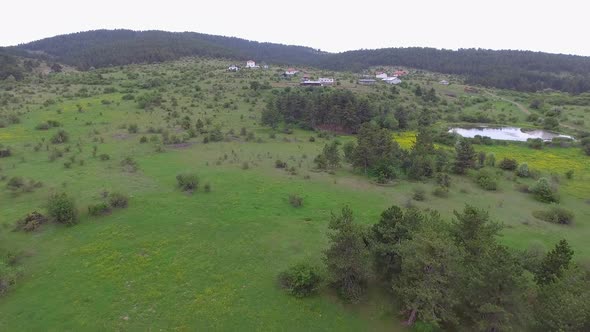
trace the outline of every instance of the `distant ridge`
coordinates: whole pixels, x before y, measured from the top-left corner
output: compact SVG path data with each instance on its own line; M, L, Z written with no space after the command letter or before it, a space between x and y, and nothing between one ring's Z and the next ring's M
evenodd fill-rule
M359 71L375 66L402 66L464 76L468 84L472 84L524 91L534 91L550 89L576 93L590 92L590 57L526 51L473 49L447 50L415 47L409 48L390 48L332 53L323 52L309 47L258 42L243 39L190 32L141 31L123 30L95 30L52 37L3 49L5 54L41 58L74 66L82 70L136 63L151 63L167 61L189 56L228 58L239 60L253 59L257 61L278 64L315 66L323 69Z

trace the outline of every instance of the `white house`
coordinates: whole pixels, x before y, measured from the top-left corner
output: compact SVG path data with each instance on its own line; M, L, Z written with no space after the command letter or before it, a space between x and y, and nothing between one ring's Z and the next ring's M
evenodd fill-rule
M385 83L396 85L401 83L402 82L400 78L393 76L395 77L390 77L382 79Z
M334 79L332 78L321 78L321 77L317 80L323 84L321 85L330 85L334 84Z
M228 71L232 71L234 72L239 71L239 67L235 65L232 65L228 67Z
M387 73L383 72L377 72L375 76L376 78L380 79L384 79L388 77Z
M296 69L292 68L288 68L285 72L284 74L288 76L292 76L298 73L298 71Z
M441 80L439 83L442 85L449 85L449 82L446 80Z
M248 60L246 63L246 67L249 68L257 68L260 67L256 65L255 61L251 60Z

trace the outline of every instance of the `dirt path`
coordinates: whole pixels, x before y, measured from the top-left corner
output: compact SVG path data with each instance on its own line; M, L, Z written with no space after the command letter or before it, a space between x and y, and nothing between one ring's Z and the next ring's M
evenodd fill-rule
M496 95L488 91L485 91L485 93L491 96L498 98L502 100L510 103L514 105L520 110L526 114L531 114L531 112L525 107L521 104L512 100Z

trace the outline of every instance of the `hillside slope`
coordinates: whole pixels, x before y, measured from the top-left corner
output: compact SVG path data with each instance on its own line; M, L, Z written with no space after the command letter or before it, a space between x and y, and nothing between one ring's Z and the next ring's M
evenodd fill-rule
M183 32L112 30L97 30L58 36L12 47L6 50L15 54L47 59L84 69L139 63L162 62L188 56L227 58L242 60L251 58L257 61L277 64L313 66L333 70L361 71L374 66L402 66L464 76L467 83L523 91L535 91L549 89L578 93L590 91L590 57L526 51L473 49L445 50L430 48L388 48L372 50L361 50L338 53L326 53L307 47L250 41L238 38L210 35L191 32Z

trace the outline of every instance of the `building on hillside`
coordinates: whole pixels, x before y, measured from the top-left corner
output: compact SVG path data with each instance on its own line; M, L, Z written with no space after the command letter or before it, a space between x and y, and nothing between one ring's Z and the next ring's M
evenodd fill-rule
M439 84L444 85L449 85L450 83L446 80L441 80L439 83Z
M258 68L260 67L256 65L255 61L251 60L248 60L246 63L246 67L249 68Z
M297 74L299 72L294 68L289 68L285 71L284 75L289 76L293 76Z
M398 78L398 77L392 76L394 77L390 77L382 79L385 83L390 84L396 85L402 83L401 79Z
M263 64L263 69L269 69L269 65L265 64Z
M235 72L239 71L239 67L235 65L232 65L228 67L228 71Z
M304 80L300 82L301 87L302 86L323 86L322 82L321 82L318 80Z
M334 78L323 78L321 77L317 80L319 81L323 84L321 85L333 85L334 83Z
M404 70L398 70L394 72L394 76L398 77L408 75L408 72Z
M365 85L373 85L377 82L376 81L375 79L371 79L363 78L365 79L360 79L358 80L358 84Z
M376 77L378 79L384 79L388 77L388 74L384 72L376 72L375 78Z

